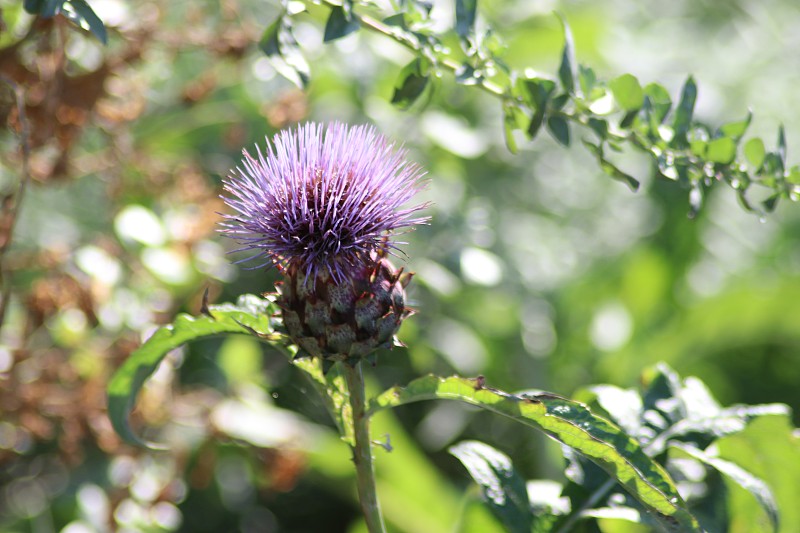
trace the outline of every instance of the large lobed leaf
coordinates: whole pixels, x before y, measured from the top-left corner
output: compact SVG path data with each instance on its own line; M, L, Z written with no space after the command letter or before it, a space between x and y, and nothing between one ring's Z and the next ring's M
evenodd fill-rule
M673 482L664 469L644 453L638 443L609 421L594 414L583 404L546 393L522 394L510 394L485 386L483 378L439 377L431 375L414 380L405 387L393 387L371 401L369 413L417 401L432 399L459 400L509 417L544 432L556 440L573 448L600 466L650 511L664 529L678 531L700 531L698 523L688 511Z
M134 406L139 392L147 378L154 373L163 359L171 351L190 341L225 334L256 334L260 337L269 340L271 335L277 341L281 338L275 334L270 321L277 309L272 302L253 295L242 295L236 305L226 304L210 306L204 315L196 317L186 314L179 315L172 324L161 327L138 349L131 354L113 376L108 386L108 411L113 427L122 438L132 444L156 447L153 443L146 443L133 432L129 424L128 417ZM276 342L277 346L284 346L285 342Z

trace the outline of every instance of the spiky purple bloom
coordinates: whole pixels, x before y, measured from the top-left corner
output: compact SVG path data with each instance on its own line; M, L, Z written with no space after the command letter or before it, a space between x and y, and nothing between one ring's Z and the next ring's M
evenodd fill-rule
M257 159L244 150L242 165L225 180L225 189L230 195L224 201L239 213L226 216L224 233L243 244L237 251L256 251L250 259L265 259L259 266L278 265L285 271L290 268L311 280L326 271L335 283L341 283L365 267L373 252L392 253L400 243L391 240L397 231L424 222L427 218L414 215L426 205L403 207L422 187L420 180L422 173L419 167L405 159L406 152L380 135L370 126L349 126L339 123L328 125L309 123L276 135L264 154L257 146Z

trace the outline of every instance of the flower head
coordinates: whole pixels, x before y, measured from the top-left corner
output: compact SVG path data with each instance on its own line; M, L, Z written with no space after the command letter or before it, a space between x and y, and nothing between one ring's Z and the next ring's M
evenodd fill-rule
M369 126L349 126L339 123L326 126L310 123L276 135L264 154L257 146L257 158L244 151L242 165L225 180L225 189L230 195L224 201L239 213L226 216L224 233L243 244L237 251L251 250L257 253L248 259L266 259L258 266L275 265L299 273L306 279L328 274L336 284L352 277L354 272L363 271L374 254L392 253L400 243L391 240L397 231L424 222L428 218L414 216L425 204L403 207L422 187L420 180L422 173L419 167L405 159L405 151L388 141Z

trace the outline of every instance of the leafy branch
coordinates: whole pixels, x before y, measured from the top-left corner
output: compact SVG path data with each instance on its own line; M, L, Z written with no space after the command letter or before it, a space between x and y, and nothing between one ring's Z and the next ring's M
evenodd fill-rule
M761 215L774 210L781 199L796 201L800 198L800 165L787 165L785 133L780 126L775 150L768 151L762 138L743 139L753 115L749 111L744 118L714 127L696 119L694 112L698 89L693 77L687 77L676 103L664 87L656 82L642 86L634 75L626 73L604 83L590 67L577 63L571 29L561 16L565 43L558 72L552 76L513 71L503 60L504 44L490 28L476 29L477 0L456 0L456 17L452 28L440 34L431 29L431 4L422 0L401 0L395 13L376 13L372 1L324 0L320 3L329 9L324 36L326 43L363 29L386 36L410 50L416 57L400 71L391 102L403 110L427 99L442 72L450 72L459 84L477 87L501 101L508 150L517 153L516 131L531 141L544 129L557 141L567 147L579 131L587 134L580 141L589 150L605 173L636 190L640 181L618 167L613 154L629 149L646 154L657 177L676 182L689 191L690 217L697 213L709 188L722 181L735 190L744 209ZM260 48L279 66L278 70L301 87L309 83L309 71L291 31L292 17L306 10L309 2L289 2L277 20L266 30ZM753 185L761 188L757 199L751 198Z

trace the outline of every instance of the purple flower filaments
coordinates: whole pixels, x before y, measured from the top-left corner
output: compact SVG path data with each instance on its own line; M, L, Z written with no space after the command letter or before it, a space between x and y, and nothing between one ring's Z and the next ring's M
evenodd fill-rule
M308 355L323 358L325 370L338 360L354 366L363 358L375 364L377 349L392 347L401 322L412 313L405 305L405 288L413 276L394 267L388 259L400 243L392 239L398 234L428 219L416 215L426 204L404 207L422 187L420 168L405 159L405 151L388 141L369 126L350 127L338 123L327 126L308 124L276 135L266 151L257 150L257 159L245 151L243 164L225 180L226 203L239 213L226 216L223 232L243 245L236 251L255 251L249 259L262 260L257 266L278 266L282 274L276 300L286 332L299 349L298 356Z
M225 180L225 189L230 195L224 201L239 214L226 216L224 233L243 244L237 251L255 251L255 255L248 258L265 260L254 267L278 265L285 269L293 267L308 280L326 271L336 283L340 283L362 268L373 251L393 253L397 245L390 237L399 230L424 222L427 218L414 216L425 204L402 208L421 188L419 167L405 159L405 151L388 141L369 126L348 126L339 122L327 126L309 123L276 135L265 153L257 147L257 158L245 151L242 165Z

